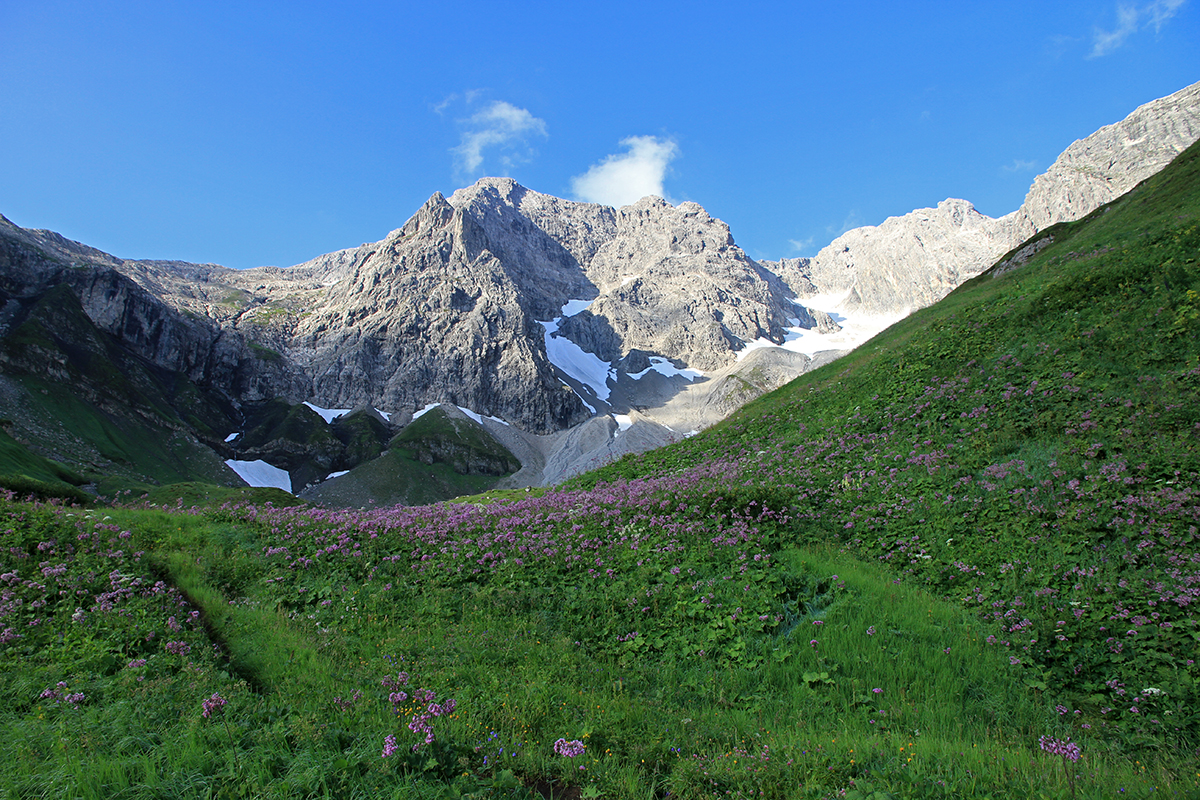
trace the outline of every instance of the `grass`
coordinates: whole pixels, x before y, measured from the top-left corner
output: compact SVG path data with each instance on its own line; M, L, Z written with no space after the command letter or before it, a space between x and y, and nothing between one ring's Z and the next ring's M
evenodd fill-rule
M914 798L1198 796L1200 595L1200 336L1194 307L1200 287L1200 149L1191 148L1163 174L1084 221L1048 230L1054 241L1020 269L978 278L844 358L765 397L711 430L666 449L619 461L552 491L487 496L474 502L347 512L255 502L86 509L0 501L0 758L0 791L14 797L289 797ZM1038 746L1043 737L1080 745L1082 758L1071 762Z
M184 378L161 371L129 353L91 323L67 285L57 286L31 304L12 332L0 344L6 363L6 374L21 393L13 414L14 429L20 430L32 449L50 453L88 481L121 484L194 479L220 482L228 471L212 451L179 431L180 415L218 420L231 411L222 400L209 397ZM22 456L24 466L11 474L27 472L31 461Z
M64 465L33 453L26 447L12 438L7 432L0 430L0 477L0 481L16 479L30 480L53 485L79 486L87 482L84 478ZM8 488L19 491L16 486L3 483Z
M334 505L353 507L381 507L403 502L413 504L434 503L445 499L484 492L496 484L498 478L493 475L462 474L447 462L423 463L415 451L399 446L394 446L379 457L355 467L346 479L339 478L316 487L312 494L318 502L324 500Z

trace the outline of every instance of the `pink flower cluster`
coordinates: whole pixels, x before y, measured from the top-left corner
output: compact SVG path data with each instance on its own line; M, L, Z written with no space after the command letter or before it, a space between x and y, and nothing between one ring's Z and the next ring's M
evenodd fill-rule
M1073 762L1078 761L1081 756L1081 749L1078 743L1071 742L1070 739L1061 740L1043 735L1039 740L1039 745L1041 749L1054 755L1058 755Z
M560 755L569 758L573 758L583 754L585 751L585 744L580 740L573 740L569 741L563 738L559 738L554 744L554 751Z
M405 672L399 672L395 678L386 675L381 682L384 687L390 690L388 700L393 706L393 713L398 714L402 713L402 705L410 699L425 707L412 715L407 727L414 733L424 736L424 740L413 745L412 751L417 753L422 743L431 744L434 739L434 732L430 723L431 719L452 714L457 706L455 699L448 699L440 704L436 703L436 693L429 689L416 689L411 696L399 687L408 685L409 675ZM386 758L395 753L398 747L394 734L386 737L381 757Z
M203 706L202 715L203 718L209 718L219 711L225 706L227 701L218 693L214 693L211 697L204 700L202 706Z

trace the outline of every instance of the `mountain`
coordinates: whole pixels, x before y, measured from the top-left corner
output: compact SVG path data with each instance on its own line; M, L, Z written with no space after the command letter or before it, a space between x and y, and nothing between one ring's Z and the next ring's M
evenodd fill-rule
M981 215L967 201L953 200L845 234L810 260L755 261L736 245L729 227L696 204L649 197L621 209L554 198L502 178L485 178L446 197L436 192L407 222L380 241L331 253L294 267L242 270L180 262L123 260L47 231L21 229L0 217L0 387L3 427L33 455L49 457L87 477L119 474L133 482L193 479L232 483L266 480L297 493L392 502L412 498L381 489L387 474L463 491L479 474L502 486L546 485L621 456L677 441L722 419L738 406L835 357L875 330L859 318L892 320L941 297L1045 226L1086 213L1155 171L1200 134L1199 84L1135 110L1127 119L1072 145L1032 187L1021 210L997 220ZM455 432L482 445L401 447L386 469L358 470L392 452L398 434L417 416L440 403ZM504 470L482 470L479 452L501 453Z
M1018 244L1055 223L1079 219L1157 172L1200 137L1200 86L1199 82L1166 97L1141 105L1122 121L1105 127L1068 147L1046 172L1036 177L1020 209L998 219L984 216L965 200L947 199L933 208L920 209L873 226L854 229L838 237L811 259L788 259L773 265L801 300L822 295L820 302L840 309L869 314L896 314L931 304L970 277L977 275Z

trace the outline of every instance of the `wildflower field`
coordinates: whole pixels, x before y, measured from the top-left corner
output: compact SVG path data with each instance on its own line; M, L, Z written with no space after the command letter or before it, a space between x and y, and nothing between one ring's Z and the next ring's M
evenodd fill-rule
M1200 284L1200 150L1194 147L1158 176L1084 220L1039 234L1053 241L1020 268L980 277L846 357L759 400L719 426L676 446L619 461L555 489L421 507L344 511L254 503L72 505L0 500L0 793L17 798L315 797L816 798L1200 797Z

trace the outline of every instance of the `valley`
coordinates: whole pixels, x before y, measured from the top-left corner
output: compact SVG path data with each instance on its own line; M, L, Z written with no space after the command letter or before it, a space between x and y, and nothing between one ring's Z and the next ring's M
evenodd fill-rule
M4 229L3 251L0 609L0 793L11 797L146 798L918 798L1200 796L1200 618L1200 144L1191 144L1153 173L1073 219L1048 222L924 300L847 353L811 347L895 306L882 299L856 319L879 275L864 256L854 277L821 286L814 264L752 262L699 206L648 200L623 209L574 208L498 179L430 203L382 243L275 272L124 262L44 232ZM462 249L455 278L408 297L429 307L389 323L353 290L386 271L419 285L431 258ZM445 334L425 366L406 366L377 348L460 328L519 331L514 349ZM682 254L663 256L660 282L628 280L627 255L673 236ZM703 312L719 325L687 335L646 318ZM469 352L481 359L461 386L433 378ZM568 278L547 279L545 260L504 257L534 241ZM589 253L581 229L634 230ZM553 387L553 400L509 382L507 368ZM697 279L702 262L712 283L659 297L657 287ZM428 395L394 376L425 375ZM853 254L880 232L847 238Z

